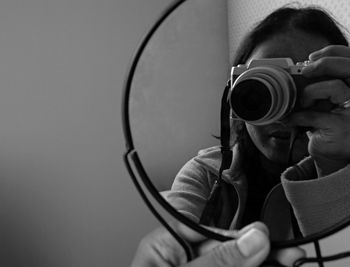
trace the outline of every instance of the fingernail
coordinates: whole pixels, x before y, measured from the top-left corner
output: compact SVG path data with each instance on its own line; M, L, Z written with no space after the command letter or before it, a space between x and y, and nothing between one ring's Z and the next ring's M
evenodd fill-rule
M237 244L238 248L242 254L246 257L248 257L252 256L256 254L264 248L267 244L266 242L268 242L265 235L260 231L256 229L251 229L237 240Z

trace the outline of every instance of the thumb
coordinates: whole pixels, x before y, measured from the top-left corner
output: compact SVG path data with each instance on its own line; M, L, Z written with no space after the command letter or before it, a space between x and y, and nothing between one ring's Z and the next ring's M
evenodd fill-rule
M266 258L269 253L270 249L270 243L267 235L262 231L258 229L254 228L243 234L238 240L231 240L223 243L215 247L211 252L196 259L184 265L183 267L245 267L255 267L260 265Z

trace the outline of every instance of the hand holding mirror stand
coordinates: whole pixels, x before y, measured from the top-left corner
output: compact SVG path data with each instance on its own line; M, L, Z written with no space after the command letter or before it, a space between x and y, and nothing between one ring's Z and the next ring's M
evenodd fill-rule
M134 75L141 56L146 46L154 34L160 26L177 8L183 4L187 0L178 0L166 9L146 35L138 48L130 66L125 82L122 103L123 129L126 142L126 151L124 155L124 160L128 171L135 186L145 203L152 213L159 221L173 236L181 245L185 251L189 262L194 257L190 245L178 235L162 216L158 212L151 202L143 188L147 189L157 203L172 216L179 221L195 231L211 239L222 241L230 240L230 238L211 231L206 228L182 215L169 204L160 194L149 178L142 164L134 145L130 125L129 113L130 93L132 86ZM350 224L350 217L333 225L324 231L301 238L291 240L279 241L272 241L271 245L273 249L292 247L313 243L315 247L315 251L316 257L310 258L304 258L295 262L294 266L300 266L305 263L318 263L319 266L324 266L325 262L333 261L350 256L350 252L345 252L325 257L323 257L319 244L320 239L328 237L344 228ZM229 119L229 111L225 107L227 103L225 103L228 85L227 86L222 100L221 115L221 149L223 157L220 173L224 170L228 168L231 161L232 152L230 150L225 137L230 132L227 131L226 118ZM213 200L220 189L220 178L216 184L216 190L212 190ZM280 266L276 263L265 263L265 265L272 266ZM210 212L203 214L202 218L204 221L206 216L210 216ZM209 202L207 206L211 206ZM143 187L140 181L142 181Z

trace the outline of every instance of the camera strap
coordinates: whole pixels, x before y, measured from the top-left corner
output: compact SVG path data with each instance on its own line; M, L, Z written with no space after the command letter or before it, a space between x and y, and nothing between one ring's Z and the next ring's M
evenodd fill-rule
M218 212L221 213L218 209L221 205L218 205L220 198L220 194L222 189L222 185L223 181L222 176L223 171L230 168L232 160L232 151L230 145L231 128L230 125L230 106L228 100L228 94L231 87L231 81L229 80L226 86L221 100L220 123L220 132L221 154L221 163L218 177L214 183L208 198L204 209L200 219L200 223L206 225L210 225L213 218L217 218Z

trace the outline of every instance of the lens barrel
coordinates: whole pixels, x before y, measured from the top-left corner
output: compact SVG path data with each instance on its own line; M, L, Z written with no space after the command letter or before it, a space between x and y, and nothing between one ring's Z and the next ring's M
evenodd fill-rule
M281 68L274 66L259 66L245 71L236 78L232 85L229 97L229 101L231 106L233 118L241 119L251 124L260 125L265 125L277 121L291 111L296 101L296 87L292 77L288 72Z

